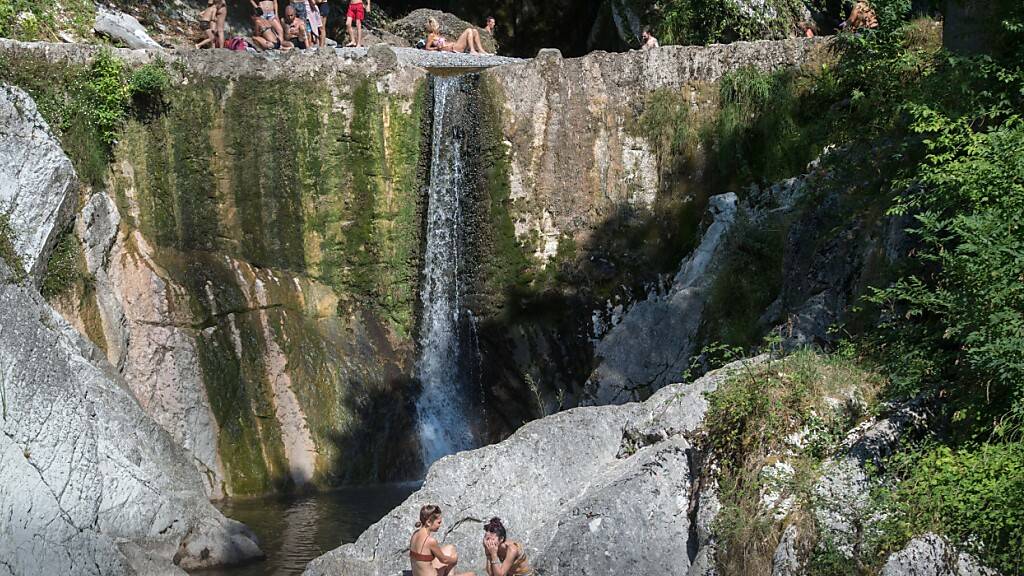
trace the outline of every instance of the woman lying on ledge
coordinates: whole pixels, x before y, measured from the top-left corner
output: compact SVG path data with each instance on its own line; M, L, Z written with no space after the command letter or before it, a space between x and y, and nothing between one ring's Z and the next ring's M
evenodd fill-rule
M433 535L438 531L442 523L440 507L435 505L426 505L421 508L420 515L420 521L416 523L416 530L410 539L409 552L413 576L455 576L453 570L458 560L458 555L453 545L440 546ZM457 576L474 576L470 573Z
M463 53L468 52L474 55L487 55L482 46L479 31L472 27L466 29L455 42L448 41L440 32L440 23L432 17L427 20L426 27L427 37L425 45L425 49L429 51L439 51Z

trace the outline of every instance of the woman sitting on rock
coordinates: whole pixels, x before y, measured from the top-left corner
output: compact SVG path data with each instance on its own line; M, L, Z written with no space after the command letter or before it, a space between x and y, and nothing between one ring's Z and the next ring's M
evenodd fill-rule
M454 545L440 546L433 535L438 531L442 523L441 508L435 505L426 505L420 509L420 520L416 524L417 529L411 536L409 550L412 572L412 576L450 576L458 560L458 556ZM470 573L458 576L474 576Z
M496 517L490 520L484 527L485 534L483 542L484 549L487 560L486 572L487 576L531 576L536 574L529 565L525 550L521 544L515 541L508 541L506 529L500 519Z
M426 29L427 37L425 45L425 49L429 51L438 51L463 53L468 52L474 55L487 55L482 46L479 31L472 27L466 29L455 42L448 41L440 32L440 25L437 19L430 17L426 23Z

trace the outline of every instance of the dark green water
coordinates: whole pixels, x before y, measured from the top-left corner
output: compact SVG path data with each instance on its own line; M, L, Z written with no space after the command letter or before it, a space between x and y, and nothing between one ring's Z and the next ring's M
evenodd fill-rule
M195 576L288 576L301 574L309 561L342 544L355 541L362 532L407 498L420 485L411 483L348 488L334 492L297 497L263 499L225 502L217 505L224 514L246 524L255 531L267 556L266 560L237 568L197 572Z

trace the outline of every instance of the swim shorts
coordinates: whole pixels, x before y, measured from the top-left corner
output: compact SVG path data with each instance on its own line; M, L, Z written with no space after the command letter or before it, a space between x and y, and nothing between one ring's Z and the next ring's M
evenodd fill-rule
M365 21L365 14L364 5L361 3L350 3L348 7L347 17L357 21Z
M324 18L328 18L330 10L329 9L329 4L326 2L321 2L318 6L320 14Z

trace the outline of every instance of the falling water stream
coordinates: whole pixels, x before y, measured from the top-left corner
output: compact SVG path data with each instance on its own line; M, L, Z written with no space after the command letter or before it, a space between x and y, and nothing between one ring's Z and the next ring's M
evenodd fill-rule
M419 345L420 353L417 369L422 391L416 406L424 466L428 466L443 456L476 446L471 424L476 406L469 400L470 378L463 366L468 351L460 338L460 325L468 313L462 309L459 276L462 215L461 195L464 189L465 161L461 140L460 120L464 111L459 104L461 80L458 76L439 76L434 78L434 102L431 164L427 210L426 244L421 294L422 312Z

